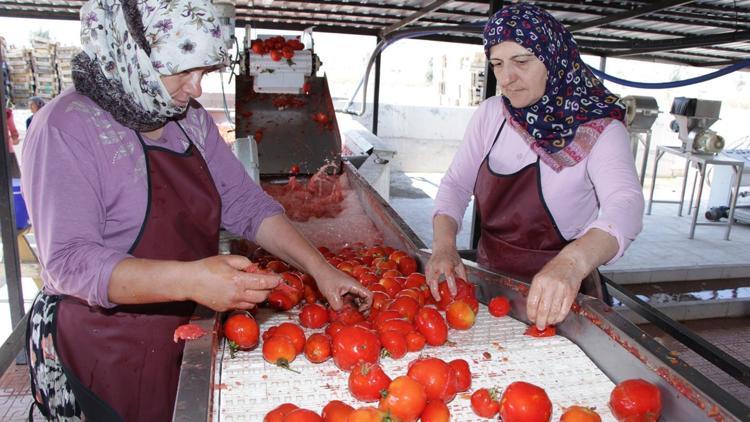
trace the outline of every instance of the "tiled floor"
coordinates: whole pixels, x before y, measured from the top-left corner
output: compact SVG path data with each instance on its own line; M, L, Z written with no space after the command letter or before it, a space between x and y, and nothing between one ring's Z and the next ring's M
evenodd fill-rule
M29 385L29 375L27 365L18 365L12 364L0 379L0 420L7 421L23 421L28 419L29 411L32 400ZM43 420L37 412L34 420Z

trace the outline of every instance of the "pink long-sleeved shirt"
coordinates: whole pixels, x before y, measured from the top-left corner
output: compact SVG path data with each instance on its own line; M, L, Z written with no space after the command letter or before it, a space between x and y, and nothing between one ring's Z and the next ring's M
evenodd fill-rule
M128 251L138 235L147 209L148 191L145 157L136 133L120 124L91 100L69 88L37 113L24 142L22 188L29 208L38 246L45 292L79 297L93 306L114 307L108 299L108 289L111 273L118 263L131 256ZM204 158L221 198L221 226L252 241L264 218L284 212L283 208L252 180L221 137L213 120L204 108L191 106L180 124ZM143 137L145 143L180 152L185 151L190 143L175 122L168 122L159 141Z
M618 252L607 264L613 263L620 257L642 229L642 218L644 207L644 199L635 168L627 131L624 125L619 122L613 122L604 129L590 154L575 166L565 168L558 173L540 161L541 185L544 199L563 236L568 240L579 238L592 228L601 229L616 238L619 246ZM495 96L483 102L473 116L465 133L463 141L442 180L435 202L434 215L443 214L451 217L460 225L465 211L471 198L478 170L484 158L490 150L494 139L504 119L502 110L503 104L501 97ZM536 161L537 156L514 130L506 124L489 156L489 166L497 174L511 174Z

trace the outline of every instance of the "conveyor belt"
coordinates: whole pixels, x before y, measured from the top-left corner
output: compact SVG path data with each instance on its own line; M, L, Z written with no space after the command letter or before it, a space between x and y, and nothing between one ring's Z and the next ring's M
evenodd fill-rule
M469 396L474 390L483 387L496 387L503 388L512 382L521 380L533 383L545 389L553 404L553 420L558 420L564 408L574 404L595 407L605 421L614 420L607 405L610 393L614 385L575 344L563 337L535 338L523 335L527 325L510 317L494 318L488 312L486 306L481 305L475 326L467 331L449 330L449 343L439 347L426 347L420 352L409 353L399 360L383 358L380 362L385 372L392 378L406 374L408 363L422 355L435 356L447 361L462 357L469 362L472 373L472 388L467 393L459 394L449 405L453 421L475 421L479 419L471 410ZM301 354L291 365L299 374L275 366L264 361L259 347L253 351L237 353L232 359L223 344L214 392L219 409L215 414L215 421L261 421L267 412L282 403L288 402L319 412L331 400L341 400L355 407L373 405L355 400L347 389L348 373L338 370L331 360L320 364L312 364ZM296 312L278 313L263 308L258 316L262 331L270 327L291 320L296 323ZM305 330L307 336L320 330Z

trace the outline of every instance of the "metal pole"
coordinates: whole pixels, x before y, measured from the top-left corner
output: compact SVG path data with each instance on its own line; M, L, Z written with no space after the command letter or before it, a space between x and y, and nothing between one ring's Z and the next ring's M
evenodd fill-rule
M380 89L381 69L381 53L377 54L375 64L374 87L373 114L372 130L373 134L377 135L378 131L379 102ZM379 41L376 37L376 46Z
M0 148L0 163L4 163L0 172L0 230L2 234L3 257L10 309L11 324L14 328L21 321L24 316L23 296L21 282L20 258L18 248L12 185L12 177L10 168L8 146L11 140L6 138L8 131L5 107L6 101L3 84L0 88L0 132L3 142ZM4 61L1 50L0 52L0 62Z
M606 69L607 56L600 56L599 70L604 73L605 73Z
M470 249L477 249L481 232L481 220L478 208L475 201L473 208L473 214L471 226ZM485 67L485 81L483 95L485 99L495 96L497 91L497 80L488 60ZM490 0L489 5L489 17L490 17L503 7L504 0Z

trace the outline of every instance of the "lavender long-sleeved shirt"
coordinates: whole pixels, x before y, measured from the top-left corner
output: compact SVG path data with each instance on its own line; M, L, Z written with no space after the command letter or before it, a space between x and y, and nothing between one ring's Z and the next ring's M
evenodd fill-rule
M114 307L108 299L108 287L111 274L116 264L131 256L127 253L138 235L147 207L147 183L144 153L136 133L120 124L88 98L69 88L39 111L24 141L22 189L29 208L38 246L45 292L52 294L64 294L79 297L93 306ZM252 240L264 218L284 212L283 208L252 181L221 137L211 117L201 106L191 107L180 123L205 159L221 198L221 222L223 228ZM169 122L159 140L143 138L146 143L181 152L188 148L188 141L175 122Z
M563 236L569 240L579 238L592 228L601 229L616 238L619 246L618 252L607 264L615 262L641 231L644 200L640 184L637 178L627 130L621 122L613 122L604 129L589 155L575 166L565 168L558 173L540 161L542 192L548 207ZM493 141L503 121L503 102L499 95L483 102L473 116L466 131L464 139L442 181L435 202L434 215L443 214L451 217L460 225L472 194L479 167L492 146ZM511 174L536 161L537 156L514 130L506 124L489 156L489 166L497 174Z

